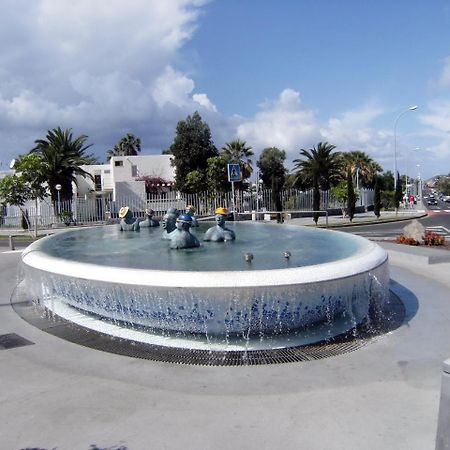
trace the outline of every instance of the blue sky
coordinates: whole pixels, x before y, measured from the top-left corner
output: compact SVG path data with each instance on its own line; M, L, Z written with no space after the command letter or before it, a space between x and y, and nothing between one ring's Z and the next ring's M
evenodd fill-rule
M326 140L341 150L364 150L387 170L393 170L394 126L397 117L410 106L419 105L418 110L403 114L397 123L397 158L399 171L416 177L419 169L423 177L450 172L450 0L394 2L382 0L376 2L317 0L252 1L154 0L0 0L0 159L4 170L11 159L33 147L34 140L44 137L47 129L59 126L72 128L75 134L87 134L95 154L103 161L106 152L128 131L141 137L144 154L159 153L172 143L177 122L197 110L210 126L214 142L219 148L236 137L245 140L254 150L257 158L264 147L273 145L286 150L289 168L301 148L309 148Z

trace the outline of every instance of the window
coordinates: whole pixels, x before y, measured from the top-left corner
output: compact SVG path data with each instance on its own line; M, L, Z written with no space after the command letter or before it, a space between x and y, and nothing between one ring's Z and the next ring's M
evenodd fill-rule
M118 161L113 162L115 163L115 167L122 167L123 165L123 161L120 160Z
M102 189L101 175L94 175L95 192L96 191L101 191Z
M136 165L131 165L131 175L132 177L136 177L138 176L138 172L137 167Z
M104 172L104 174L109 174L110 172L110 170L109 169L105 169Z

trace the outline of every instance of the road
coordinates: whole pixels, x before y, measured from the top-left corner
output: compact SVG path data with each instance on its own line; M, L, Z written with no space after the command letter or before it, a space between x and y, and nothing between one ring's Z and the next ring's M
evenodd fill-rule
M428 230L437 232L445 237L447 241L450 241L450 204L439 201L437 206L425 206L429 215L417 220ZM403 228L411 222L410 220L406 221L393 222L378 224L362 225L342 228L343 231L367 237L395 237L403 233ZM423 202L426 202L425 197Z

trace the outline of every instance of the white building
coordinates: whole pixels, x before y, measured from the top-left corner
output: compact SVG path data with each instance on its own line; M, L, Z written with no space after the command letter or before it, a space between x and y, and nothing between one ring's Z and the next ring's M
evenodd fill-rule
M83 165L81 168L92 175L93 179L77 176L77 185L74 189L74 196L87 198L92 197L111 197L114 201L119 197L133 197L131 196L145 197L146 192L143 177L160 178L166 182L160 187L162 191L171 191L175 181L175 169L171 164L171 155L141 155L137 156L120 156L112 157L108 164L88 165Z

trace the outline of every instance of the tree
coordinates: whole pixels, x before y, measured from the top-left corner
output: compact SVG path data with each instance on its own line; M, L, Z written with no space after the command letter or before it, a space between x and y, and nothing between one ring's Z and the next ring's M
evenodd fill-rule
M333 186L330 190L332 197L338 201L340 205L342 212L344 218L346 214L352 222L354 216L355 208L356 201L358 197L358 194L353 185L351 173L348 173L347 180L343 180L339 182L336 186Z
M319 217L320 203L320 191L319 186L317 180L314 181L313 190L313 206L312 204L313 212L313 220L317 226Z
M380 190L383 191L394 191L394 176L392 172L390 171L386 171L388 172L384 172L378 176L378 181L380 185Z
M188 173L196 170L203 173L206 171L208 158L217 156L218 152L212 141L209 126L203 121L197 110L192 116L188 116L185 121L179 121L176 128L176 135L173 142L170 147L169 151L173 156L172 163L176 169L175 178L177 189L183 192L189 187L186 184Z
M286 152L275 147L270 147L264 149L257 163L257 166L260 171L260 176L262 179L264 184L271 187L276 211L282 211L282 206L281 193L286 180L287 171L284 165L284 162L286 158ZM282 215L278 213L278 222L282 222Z
M220 154L226 158L229 163L239 164L241 169L242 180L246 180L251 176L253 169L252 164L252 160L249 158L254 155L252 148L247 146L246 142L238 139L225 144L222 148Z
M447 176L443 176L438 178L438 180L436 184L436 188L445 195L450 195L450 174Z
M115 146L111 149L107 151L107 162L114 156L136 156L141 150L141 142L140 138L133 136L135 134L127 133L125 137L121 138Z
M347 214L349 218L350 222L352 222L354 215L355 211L356 199L353 183L351 170L349 168L347 176Z
M295 174L312 188L316 183L321 190L328 190L333 185L337 184L342 179L341 172L342 162L340 154L337 152L333 153L335 146L326 142L320 142L317 146L307 150L301 148L300 153L303 159L294 159L295 166L294 167Z
M187 174L185 180L184 188L184 192L189 193L198 193L203 191L205 186L205 173L199 170L193 170Z
M92 164L97 161L92 155L86 153L87 149L92 145L84 145L87 139L87 135L81 135L74 140L71 129L62 130L59 127L47 132L46 139L35 140L36 146L29 153L40 155L47 167L46 177L52 200L57 202L58 196L55 186L61 184L60 199L62 201L71 200L73 196L72 182L76 183L76 176L88 177L92 179L92 175L80 168L80 166L86 164Z
M5 176L0 182L0 199L5 203L17 206L21 209L22 217L27 223L30 229L27 211L23 208L27 200L35 200L35 206L36 210L35 219L35 235L37 238L37 200L45 197L48 193L46 182L48 166L41 156L36 154L29 154L20 158L15 163L14 168L16 172L14 174Z
M230 189L230 182L228 181L227 166L227 159L223 156L220 155L208 158L207 163L206 177L207 181L207 187L210 192L228 192Z
M343 218L345 217L347 205L348 191L347 185L347 181L341 180L337 185L332 187L330 190L331 196L339 203L342 213Z
M396 186L394 194L394 205L396 213L396 216L398 213L398 209L403 197L402 191L402 187L399 172L397 172L397 179Z
M374 178L377 173L382 171L381 166L376 162L365 152L357 150L358 151L345 152L341 152L343 174L347 178L347 172L350 168L353 183L357 188L364 187L373 187L374 183Z
M319 142L319 144L311 149L300 149L300 155L305 159L294 159L295 164L294 168L297 178L301 180L308 187L313 189L313 221L317 224L319 215L320 205L320 189L325 190L329 190L332 185L336 185L341 180L341 168L342 162L340 154L334 151L336 147L326 142Z
M381 192L379 178L378 176L375 177L374 198L374 213L377 218L381 217L380 216L381 204Z

